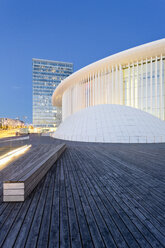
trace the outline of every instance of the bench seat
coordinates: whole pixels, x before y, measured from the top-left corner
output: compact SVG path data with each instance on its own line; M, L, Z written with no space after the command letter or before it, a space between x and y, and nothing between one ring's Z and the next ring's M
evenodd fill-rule
M33 190L48 171L60 156L65 150L67 145L63 144L59 144L61 145L53 146L51 145L49 150L44 148L46 147L44 146L40 146L39 148L39 152L37 157L33 157L28 163L24 165L24 169L22 171L18 172L10 179L3 182L3 201L6 202L11 202L9 201L15 202L24 201L26 198Z

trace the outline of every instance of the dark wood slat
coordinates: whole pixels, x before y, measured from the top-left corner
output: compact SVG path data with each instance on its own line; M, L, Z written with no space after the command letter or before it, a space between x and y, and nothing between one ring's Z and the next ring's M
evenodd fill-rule
M117 180L123 180L122 184L123 183L126 184L127 182L127 185L125 185L129 191L134 190L133 195L135 198L137 194L138 196L138 202L141 197L143 201L144 201L144 197L146 198L148 197L148 192L150 192L146 189L147 187L148 186L144 184L145 182L143 184L144 187L142 187L142 183L137 181L139 180L132 175L130 176L126 176L126 175L123 171L123 163L122 163L120 164L119 161L114 163L112 159L111 164L111 165L112 171L113 171L115 175L119 175L121 177ZM160 203L162 201L159 199L156 200L155 198L157 198L157 195L151 199L151 203L152 207L154 206L153 204L155 201L155 204L159 206L159 213L161 213L161 209L162 207ZM106 159L105 157L104 162L105 164L107 161L107 165L109 163L109 159ZM106 170L104 169L108 173L109 170L107 168ZM133 183L134 187L128 187L132 185ZM144 178L144 174L143 173L142 178ZM149 199L147 199L148 204L149 203ZM164 214L164 210L162 213ZM143 195L145 196L143 197L142 197ZM146 191L146 195L145 193ZM122 164L122 167L121 165ZM138 192L135 192L136 191Z
M48 192L44 209L43 216L41 220L40 230L38 235L37 246L40 247L48 247L49 239L49 233L51 218L52 205L53 199L54 190L55 178L54 174L55 170L51 170L50 173L52 175L49 183L49 187ZM46 222L46 226L45 224Z
M65 181L66 199L67 197L68 214L70 230L70 236L71 244L72 248L77 248L77 247L81 248L82 246L82 240L81 236L79 223L78 221L77 212L75 206L75 204L73 194L70 183L69 179L69 175L68 171L66 167L68 167L69 166L64 166ZM64 164L67 158L66 152L61 159Z
M5 239L6 238L9 231L14 224L17 216L22 206L22 204L15 203L14 206L13 211L11 211L9 215L8 216L8 217L1 228L1 234L0 243L0 247L2 247L2 245Z
M141 232L135 227L137 226L132 225L132 223L127 214L120 206L122 205L123 207L123 203L119 205L115 198L111 196L111 192L115 193L112 191L112 187L108 193L107 189L109 185L105 182L105 178L102 180L106 183L102 185L101 189L103 189L105 195L107 190L107 193L107 200L108 198L110 202L111 203L106 202L106 206L110 209L113 207L110 207L110 203L114 206L115 209L118 213L127 226L127 227L139 243L143 246L147 247L151 247L146 241L145 237L141 234ZM96 177L94 171L88 172L88 168L87 168L83 166L84 170L84 172L82 170L82 176L81 176L82 178L84 173L84 180L87 182L89 189L90 187L91 192L95 199L96 191L94 190L95 186L95 185L99 184L99 177ZM97 174L97 169L96 171L96 176ZM84 162L86 162L85 160Z
M85 195L81 185L80 183L81 177L80 179L76 173L78 170L76 166L77 164L77 160L75 160L75 156L73 160L73 157L70 163L72 169L73 177L74 175L75 186L76 186L79 193L80 199L81 197L82 204L84 211L88 224L91 234L94 245L94 247L105 247L105 243L104 242L97 223L95 219L94 213L92 212L92 208L90 205L89 201L87 200L87 196ZM111 247L115 246L115 245L112 241L111 246ZM71 157L72 157L71 153L70 156ZM109 244L110 246L110 243Z
M48 173L48 174L45 181L45 187L41 194L36 210L32 224L30 229L29 232L26 243L26 247L35 247L37 243L38 237L38 233L40 232L40 228L41 222L43 215L46 202L47 198L47 196L49 188L49 184L52 176L51 173ZM44 223L47 224L47 223L48 222Z
M68 210L66 198L65 185L65 180L64 173L63 164L60 159L59 163L60 165L60 173L59 171L60 177L60 247L64 247L67 248L71 247L70 238L69 217L68 219Z
M147 204L145 204L145 202L144 198L148 198L148 192L148 190L146 195L145 195L144 194L145 190L143 187L140 192L139 189L141 188L140 185L137 185L136 187L136 184L132 178L125 178L123 174L118 180L118 184L120 181L123 186L126 182L127 182L129 186L129 182L131 179L131 183L135 186L134 187L127 187L128 192L131 194L132 194L131 199L132 201L138 194L138 200L137 198L136 204L140 207L142 206L138 203L140 203L140 199L142 200L143 204L143 210L142 208L143 213L145 212L145 208L147 209L148 215L149 216L151 213L152 217L153 222L154 220L154 214L155 214L157 219L161 221L162 220L163 222L163 218L160 215L161 211L160 206L161 206L159 201L159 209L158 207L157 212L153 209L153 204L155 201L157 205L157 201L153 200L155 199L147 199ZM116 164L115 167L114 165L115 169L116 169ZM119 173L121 173L120 171L119 169ZM143 198L142 196L144 195L144 196ZM155 205L154 208L156 208ZM148 213L150 212L151 212L150 214ZM164 214L164 212L161 213ZM163 230L162 230L163 232L165 231ZM152 207L150 207L151 205ZM122 169L121 170L122 172Z
M60 227L60 165L58 161L57 162L57 167L55 175L55 186L54 190L52 206L51 219L50 227L49 232L49 247L56 247L58 248L60 243L60 231L59 233Z
M6 234L4 235L3 236L3 240L0 239L0 247L12 247L14 244L16 237L18 234L23 221L26 215L32 200L30 197L29 199L27 199L26 203L23 203L14 221L13 220L13 224L9 227L8 223L6 223L7 227L9 228L8 230L4 231L4 229L1 229L2 232ZM11 218L10 221L11 223ZM10 219L10 216L9 217Z
M40 197L41 197L41 194L44 190L46 181L45 179L47 178L43 178L42 180L36 188L28 198L32 199L32 201L26 215L24 219L17 235L15 238L14 246L12 246L16 248L19 247L25 247L25 244L29 233L31 228L32 222L36 213L36 211ZM27 200L26 198L25 205ZM42 184L42 188L41 186Z
M127 232L128 237L124 237L121 235L120 231L121 227L123 230L123 226L121 222L121 221L113 210L113 208L111 205L108 209L106 200L103 193L100 194L100 190L98 186L97 188L97 184L95 184L95 195L94 195L97 200L98 206L103 214L104 212L103 216L107 216L106 220L105 220L108 226L111 227L110 230L110 231L112 234L113 238L118 246L119 247L127 247L128 245L128 244L126 241L126 239L130 237L128 236L132 234L129 231L129 233ZM134 241L134 247L138 247L137 243L138 242ZM89 172L89 176L91 174L90 170ZM133 237L131 241L133 242ZM124 229L127 231L127 228ZM71 162L74 163L74 161ZM108 210L111 209L111 211ZM114 219L118 218L117 219L117 220ZM119 224L119 228L118 226Z
M132 202L129 202L129 205L126 199L127 199L128 195L124 195L124 191L123 190L118 192L121 197L126 204L128 204L131 209L141 220L146 226L147 222L147 219L142 216L144 215L140 214L139 216L138 211L138 210L136 207L135 209L133 204L132 206L134 207L132 208L130 204ZM154 247L161 246L161 244L154 238L152 234L151 234L154 229L149 230L152 232L148 232L145 228L141 228L141 230L145 230L146 234L143 235L148 239L149 237L152 245L156 244L155 245ZM102 179L102 178L97 176L97 175L101 175L98 172L101 168L98 166L96 175L94 171L93 172L97 177L96 181L101 180L102 180L103 184L103 188L104 187L108 188L107 187L110 182L112 182L112 180L109 180L109 175L107 178L108 180L106 181L106 172L104 175L104 179ZM119 180L117 180L117 181L114 188L112 188L112 183L110 187L113 190L109 191L113 193L114 192L112 191L117 189L119 184ZM103 170L106 170L104 169L106 168L102 167ZM163 236L160 236L160 241L162 237ZM95 170L96 168L96 163L95 165ZM123 206L123 202L121 205ZM154 228L154 226L151 227ZM148 227L149 229L151 228L149 227ZM159 234L158 231L157 234ZM83 158L84 160L84 155ZM88 158L89 160L89 157ZM159 241L159 238L158 239Z
M165 193L164 189L165 183L165 144L158 144L154 145L150 144L92 144L80 142L66 142L68 149L58 161L53 166L23 203L4 203L0 202L0 246L4 248L13 247L71 247L75 248L80 247L136 247L147 248L164 247L165 239L165 217L164 213L165 199ZM17 173L23 169L24 163L28 163L27 174L30 170L31 163L44 157L42 151L49 154L50 150L56 145L63 142L49 137L32 137L29 141L33 143L31 155L31 161L29 157L23 156L16 162L7 166L0 175L0 198L2 195L2 179ZM35 178L32 182L35 184Z
M91 238L91 234L89 228L84 211L83 207L82 206L82 202L77 190L77 188L75 186L74 177L70 170L69 177L71 186L74 198L75 206L78 218L79 223L82 223L78 226L80 227L80 231L82 239L83 246L86 247L94 247L93 242L93 240Z

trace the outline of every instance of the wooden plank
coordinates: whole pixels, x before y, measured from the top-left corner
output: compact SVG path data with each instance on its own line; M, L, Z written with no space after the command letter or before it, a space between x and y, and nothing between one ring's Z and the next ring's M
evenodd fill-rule
M20 181L20 179L30 171L41 161L45 159L45 153L46 155L48 151L46 151L44 146L41 146L39 152L37 149L36 154L32 159L31 161L31 158L28 162L24 161L24 165L21 165L21 169L20 171L16 171L16 172L12 177L10 180L11 181ZM33 153L35 152L34 150Z
M144 222L144 219L141 219L142 215L142 214L140 215L138 214L138 218L145 224L143 228L141 226L141 230L143 230L145 234L143 235L147 238L145 239L148 239L152 245L154 244L156 246L161 246L160 242L158 240L162 238L161 236L157 239L152 235L150 231L149 232L145 226L147 221ZM99 173L98 170L103 170L105 171L104 176L103 183L103 187L105 187L107 188L109 183L113 181L111 180L109 180L109 177L106 173L105 168L106 167L102 166L101 167L97 165L98 168L96 168L96 164L95 162L95 167L96 171L94 169L93 171L93 175L91 179L92 179L95 174L97 177L96 181L100 180L101 179L97 176L98 175L96 174L100 175L100 171ZM128 196L127 193L125 196L123 191L123 189L120 193L119 191L120 198L121 196L125 203L127 204L127 202L126 200ZM115 191L119 184L119 181L117 181L115 187L114 186L113 191L114 189ZM135 208L136 212L135 213L133 208L130 209L136 214L138 213L138 210L139 209ZM108 178L107 182L105 179L106 176ZM112 184L110 187L112 188ZM137 219L136 222L137 223L138 223ZM113 192L112 189L111 192ZM152 226L153 228L154 228L154 226ZM129 206L130 208L130 203ZM129 211L128 214L129 216ZM153 231L154 229L152 229L152 230ZM95 172L97 171L97 173ZM124 182L126 182L125 180ZM83 158L84 160L84 157ZM91 162L92 164L92 161ZM108 164L107 165L108 167ZM123 203L122 204L123 206Z
M3 195L8 196L12 195L10 196L14 195L12 196L19 195L24 195L24 188L20 189L22 188L18 189L11 189L3 190Z
M60 247L65 247L69 248L71 247L70 236L70 230L68 214L68 210L66 198L65 183L64 170L62 161L59 161L60 167L60 211L61 209L60 214Z
M9 213L8 217L1 228L0 237L0 247L4 247L2 245L5 240L10 229L13 225L13 224L15 221L16 217L20 210L22 206L22 204L15 203L14 205L13 203L13 211L10 211L10 215Z
M99 196L98 192L96 191L98 193L95 193L95 197L97 200L97 204L99 209L104 217L103 217L106 224L109 228L109 238L111 235L112 239L111 242L113 247L116 245L114 244L118 244L119 247L127 247L127 244L125 240L122 235L121 235L119 230L111 215L106 207L105 203L104 205L104 200L102 200L102 196ZM74 170L78 170L77 166L76 166L75 162L77 159L77 155L76 158L70 163L74 163L75 167ZM81 168L85 165L83 163L83 166ZM86 161L84 160L83 160L84 162ZM112 241L114 240L115 242ZM71 154L70 155L71 157Z
M83 247L82 244L80 229L78 220L77 216L77 212L75 206L74 197L73 199L73 194L70 183L69 179L69 175L66 164L66 161L68 161L68 157L67 152L66 152L61 159L61 163L63 163L64 164L63 169L64 167L65 185L66 197L68 209L68 214L70 230L70 233L71 247L75 248L79 247L79 248Z
M13 180L11 184L9 180L9 183L5 182L3 185L3 189L6 190L13 189L13 185L14 183L14 188L17 189L23 189L24 187L24 183L19 183L21 182L17 183L19 182L13 182Z
M48 246L49 248L54 247L59 248L60 242L60 206L60 165L58 161L57 162L55 176L55 183L52 205L51 220L49 230L49 241Z
M31 228L30 228L26 243L26 247L36 247L38 238L39 230L40 232L40 227L44 210L47 197L48 192L50 185L50 181L52 176L50 172L49 172L46 178L45 182L45 186L42 192L38 203L37 206L33 221L32 222ZM46 222L45 225L47 224Z
M142 199L144 207L145 205L146 198L149 198L148 191L147 189L147 192L146 190L147 186L145 184L145 187L140 187L144 184L140 182L137 184L135 184L135 180L132 174L130 178L125 178L124 179L125 175L124 173L120 178L118 182L123 181L122 184L127 182L128 184L131 180L131 184L132 183L134 183L134 185L134 187L128 187L128 191L132 194L131 200L132 200L137 197L135 196L138 194L139 194L138 201L135 203L138 204L140 206L138 203L140 202L140 199ZM147 205L149 204L146 205L147 212L151 211L152 215L156 214L157 218L159 218L160 221L164 221L163 220L160 215L162 213L163 216L164 211L159 208L161 208L161 204L160 203L162 200L159 201L159 206L158 205L158 201L155 201L155 198L157 198L157 195L154 196L156 197L152 197L151 201L151 203L149 199L147 199L147 202L151 204ZM119 172L121 176L122 175L123 166L122 165L121 171L119 168ZM116 170L119 164L118 162L118 164L114 166L115 170ZM145 210L143 207L143 212L144 214ZM157 208L157 211L157 212L153 209ZM157 205L158 207L158 209L156 206ZM157 204L155 205L153 203ZM139 193L140 190L140 195ZM149 212L147 215L148 216ZM123 163L121 164L123 165ZM141 180L140 178L139 180ZM144 193L146 192L146 194ZM154 206L154 208L152 207ZM159 216L158 214L159 212Z
M53 167L50 172L51 176L51 180L49 182L49 187L47 196L45 205L40 227L40 231L39 231L37 243L37 247L48 247L49 241L49 234L50 224L52 220L51 221L52 205L53 201L54 189L55 179L56 167Z
M141 248L160 247L164 247L165 230L164 219L164 207L165 201L164 192L165 157L165 144L149 145L143 145L95 144L89 144L73 142L68 144L68 149L59 162L59 159L41 181L36 188L23 203L0 203L0 247L24 247L28 246L49 247L70 246L74 248L81 247L98 247L103 241L103 247L133 247L137 243ZM3 170L5 178L14 172L23 171L24 161L20 158L18 167L9 167ZM39 153L35 148L37 155L42 154L42 149L46 152L49 146L48 142L57 142L46 138L42 139L48 147L41 147ZM28 161L30 170L30 161L24 155L24 160ZM121 236L126 241L121 243ZM36 139L36 144L42 141ZM156 162L158 156L158 167ZM47 184L44 183L47 177ZM100 233L97 237L95 233ZM32 152L34 160L36 159ZM35 185L35 178L33 182Z
M3 229L1 229L1 231L3 234L3 238L0 238L0 247L13 247L14 244L16 239L17 235L19 235L19 233L22 223L23 222L26 215L28 211L33 198L30 198L26 200L27 201L23 203L20 210L16 216L16 217L13 223L12 224L14 225L10 225L9 226L10 222L8 224L8 228L4 234ZM2 237L1 234L0 236Z
M18 247L25 247L32 224L35 214L36 216L36 211L39 201L41 194L45 189L46 183L46 178L43 178L36 188L32 193L25 201L23 204L24 204L31 199L31 203L30 204L26 214L23 219L19 225L19 228L14 231L18 231L17 235L15 235L15 239L12 241L11 239L11 242L15 242L14 243L13 247L17 248ZM18 220L20 220L21 216L20 214L18 217ZM10 235L9 237L8 235L8 239L10 242ZM12 230L10 234L13 233ZM17 225L17 222L16 223Z
M50 150L48 154L44 154L44 158L38 163L37 164L35 160L33 165L34 167L31 166L29 170L26 169L25 173L24 175L21 171L21 176L17 175L12 181L9 180L4 182L3 199L4 203L6 201L14 201L14 197L15 197L15 201L24 201L27 196L32 192L35 187L59 157L66 148L66 144L62 144L57 146L52 150ZM18 185L20 181L20 185L24 184L23 188L24 190L21 189L21 185L20 188ZM9 187L9 183L10 185L10 189L4 189ZM19 180L17 179L20 178Z
M3 195L3 202L21 202L25 200L25 199L24 195Z
M109 200L108 203L106 200L106 204L107 208L112 210L113 209L114 208L120 216L123 221L127 226L127 228L125 227L126 230L129 230L130 234L128 233L125 232L125 235L127 235L126 239L131 238L126 242L133 247L137 246L137 243L134 244L133 241L133 236L135 236L137 241L143 246L148 247L150 247L146 241L143 235L141 235L141 234L136 227L137 226L132 225L132 224L126 213L123 210L117 203L113 197L111 196L112 188L111 189L107 194L106 193L108 186L106 181L106 188L105 185L100 185L99 180L100 180L98 176L96 179L95 174L98 174L97 169L95 173L92 171L90 171L90 168L86 169L87 168L83 166L84 171L80 171L85 174L84 175L84 177L82 173L81 177L83 176L86 181L88 184L88 186L96 199L95 194L93 191L95 187L95 185L99 184L103 190L104 194L105 194ZM130 235L131 233L133 234L132 239ZM123 231L125 229L123 228L122 228ZM102 180L105 181L105 180L106 179ZM80 162L81 164L81 159ZM117 223L119 224L118 221ZM111 203L112 205L111 207ZM121 228L119 229L121 230Z
M78 193L77 188L75 185L73 174L71 168L69 171L69 176L70 184L72 189L75 205L76 210L79 224L81 237L82 237L82 243L84 247L94 247L93 240L91 239L91 235L89 227L87 220L85 216L84 210L83 208L81 199ZM68 159L69 162L70 160L69 156ZM69 164L68 166L70 167L70 161Z
M70 158L72 158L72 160L70 161L70 165L72 169L73 179L74 177L75 186L77 189L80 197L82 201L82 204L84 211L88 224L92 238L94 246L95 247L105 247L105 243L101 234L100 231L98 224L96 220L95 215L92 210L92 208L85 193L84 192L82 186L80 182L81 181L81 177L78 177L77 172L76 174L78 167L77 162L74 158L73 160L72 155L70 152ZM110 247L115 247L114 241L108 244L112 246ZM74 157L75 159L75 156Z

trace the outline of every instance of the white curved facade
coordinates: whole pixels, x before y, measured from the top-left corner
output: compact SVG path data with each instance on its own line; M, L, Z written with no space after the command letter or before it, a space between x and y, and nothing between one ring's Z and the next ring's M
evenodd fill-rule
M130 107L114 104L105 104L87 108L82 110L70 116L61 124L53 136L60 139L77 141L92 142L125 143L152 143L165 142L165 122L157 118L152 115L140 110Z
M54 134L54 138L77 141L96 142L133 143L150 143L165 142L165 51L165 39L142 45L116 54L103 59L87 66L69 76L61 82L54 92L52 99L53 105L58 106L62 106L62 116L63 122Z
M80 110L93 106L101 104L118 104L133 107L147 112L165 121L165 39L156 41L127 50L108 57L83 68L62 81L62 83L58 86L53 95L53 105L58 106L62 106L62 117L64 121L69 116Z

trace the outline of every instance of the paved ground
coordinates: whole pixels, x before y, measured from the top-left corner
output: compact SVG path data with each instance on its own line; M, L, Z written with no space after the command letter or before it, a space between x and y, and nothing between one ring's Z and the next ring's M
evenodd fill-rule
M67 149L61 158L55 164L24 203L4 203L0 202L0 247L73 247L77 248L82 247L132 247L165 247L165 144L145 144L141 145L117 144L94 144L67 142ZM23 142L35 145L42 143L57 143L61 142L47 137L41 138L34 136ZM12 174L12 168L10 170Z

